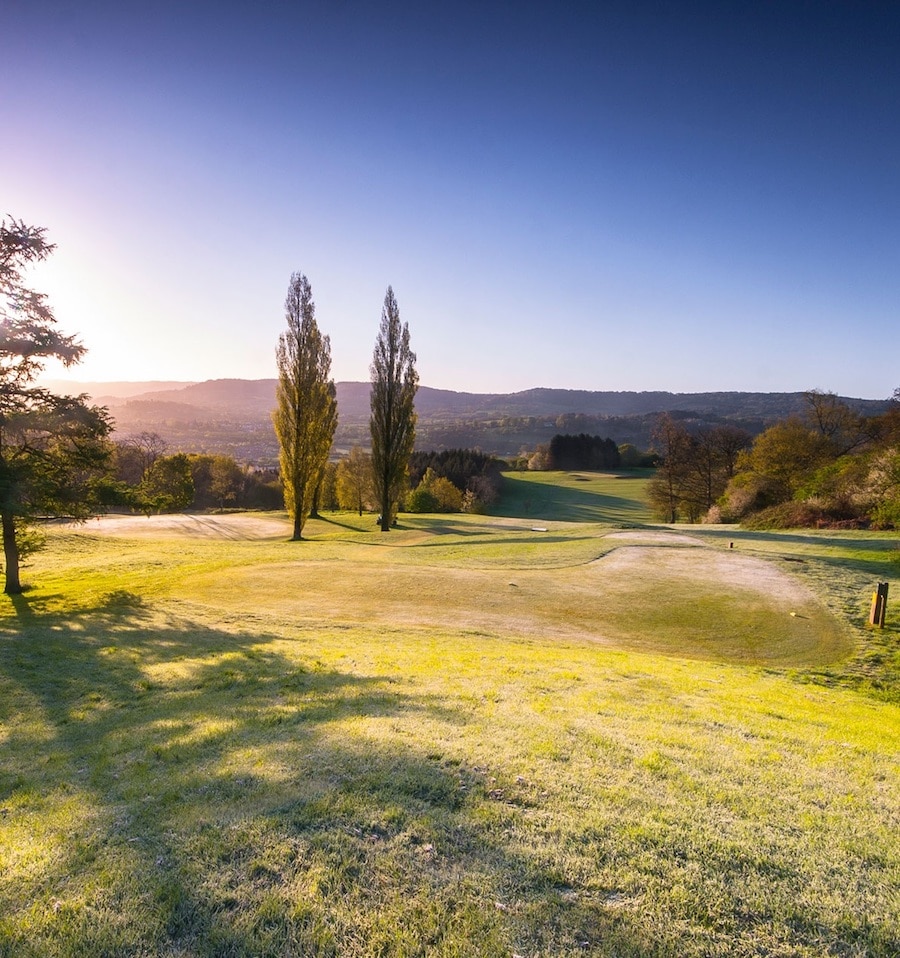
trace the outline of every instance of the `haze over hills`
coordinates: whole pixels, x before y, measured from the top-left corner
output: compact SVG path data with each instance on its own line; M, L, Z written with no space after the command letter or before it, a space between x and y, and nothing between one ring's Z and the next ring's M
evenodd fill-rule
M417 448L470 447L508 457L548 441L555 432L589 432L647 449L656 415L666 410L700 425L730 422L757 433L776 420L804 411L803 393L762 393L740 392L677 393L662 391L596 391L538 388L507 394L475 394L420 386L417 396ZM193 383L154 382L140 383L97 383L47 382L51 390L88 393L97 404L107 406L116 422L118 436L153 430L163 436L174 450L227 453L240 460L270 466L277 461L278 449L270 416L275 404L275 378L258 380L222 379ZM341 453L355 444L368 445L369 382L337 382L339 418L334 448ZM871 415L884 411L888 402L844 397L846 402L862 414Z

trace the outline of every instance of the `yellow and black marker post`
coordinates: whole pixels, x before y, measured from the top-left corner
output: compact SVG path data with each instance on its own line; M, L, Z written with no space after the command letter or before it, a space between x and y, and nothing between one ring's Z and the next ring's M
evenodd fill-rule
M877 589L873 594L869 623L874 626L884 628L888 593L888 582L878 583Z

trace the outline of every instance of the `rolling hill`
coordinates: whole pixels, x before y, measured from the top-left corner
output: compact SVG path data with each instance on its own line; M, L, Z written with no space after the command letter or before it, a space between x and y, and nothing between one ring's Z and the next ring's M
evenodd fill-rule
M548 441L555 432L588 432L647 449L656 415L664 410L698 424L734 423L755 434L773 422L804 410L803 393L602 391L538 388L507 394L467 393L421 386L416 399L418 448L476 447L493 454L509 457ZM269 416L275 404L275 379L219 379L195 383L48 383L49 388L82 391L109 408L121 436L150 430L163 436L174 450L227 453L242 461L272 465L277 459L277 445ZM369 382L341 382L337 384L339 423L334 446L339 452L368 442ZM886 409L887 402L844 397L846 402L863 414L874 415Z

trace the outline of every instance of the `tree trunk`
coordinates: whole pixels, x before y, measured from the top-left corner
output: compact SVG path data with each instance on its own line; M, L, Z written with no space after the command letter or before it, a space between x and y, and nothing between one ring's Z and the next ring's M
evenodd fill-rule
M380 517L380 529L383 533L391 530L391 504L389 495L385 494L382 498L382 509Z
M292 541L298 541L302 540L302 534L303 518L299 510L295 510L293 529Z
M22 590L19 575L19 552L15 534L15 525L13 515L4 511L0 516L2 520L2 532L5 562L5 585L4 592L11 595L16 594L21 594Z

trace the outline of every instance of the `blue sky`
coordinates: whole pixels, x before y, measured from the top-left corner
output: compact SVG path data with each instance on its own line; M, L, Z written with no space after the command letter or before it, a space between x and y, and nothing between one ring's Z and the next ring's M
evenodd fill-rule
M80 334L90 353L71 376L80 380L271 378L290 272L304 271L312 284L320 327L331 336L335 379L366 380L386 285L393 285L426 386L499 393L541 386L591 389L788 391L819 388L850 396L885 398L900 384L900 4L863 2L509 3L456 4L325 2L111 3L5 0L0 12L3 69L0 211L46 227L59 249L31 280L50 295L62 329Z

